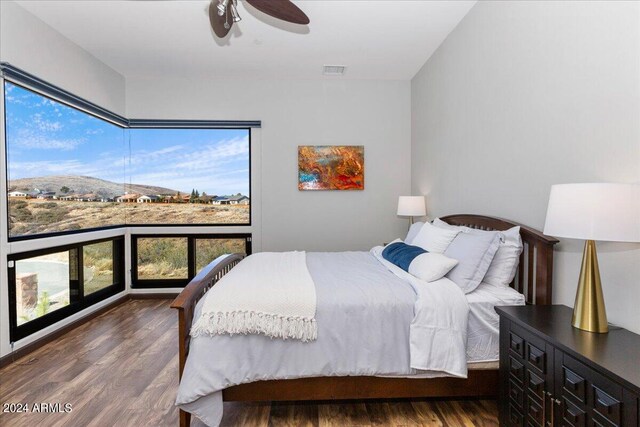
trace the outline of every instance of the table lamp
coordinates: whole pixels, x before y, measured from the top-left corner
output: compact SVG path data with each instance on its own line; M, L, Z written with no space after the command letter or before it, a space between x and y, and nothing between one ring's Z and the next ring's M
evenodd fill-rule
M397 216L409 216L410 225L413 224L413 216L426 216L426 209L425 200L424 196L400 196L398 201Z
M550 194L544 230L545 234L557 237L584 239L585 243L572 320L572 326L590 332L604 333L609 332L597 257L595 241L640 242L640 184L594 183L552 185Z

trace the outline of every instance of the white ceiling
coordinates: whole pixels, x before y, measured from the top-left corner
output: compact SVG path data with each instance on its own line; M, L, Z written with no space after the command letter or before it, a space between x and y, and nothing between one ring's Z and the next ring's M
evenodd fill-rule
M387 1L372 0L346 1L306 0L295 2L309 17L311 22L307 27L284 23L263 14L243 2L238 8L243 21L235 25L228 37L222 41L215 39L208 22L208 1L63 1L17 1L20 5L105 63L126 77L170 75L221 77L310 79L335 78L322 76L322 66L332 64L347 65L347 71L343 79L411 79L473 5L476 1Z

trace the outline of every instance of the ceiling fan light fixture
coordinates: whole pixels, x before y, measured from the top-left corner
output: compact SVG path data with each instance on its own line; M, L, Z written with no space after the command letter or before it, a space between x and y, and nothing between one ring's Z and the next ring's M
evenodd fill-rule
M225 15L226 11L228 5L230 0L220 0L219 4L217 5L218 15L221 16Z
M346 70L346 66L342 65L324 65L323 68L323 75L334 76L343 76Z
M231 14L233 22L238 22L242 20L242 19L239 14L236 6L235 1L230 5L231 13Z

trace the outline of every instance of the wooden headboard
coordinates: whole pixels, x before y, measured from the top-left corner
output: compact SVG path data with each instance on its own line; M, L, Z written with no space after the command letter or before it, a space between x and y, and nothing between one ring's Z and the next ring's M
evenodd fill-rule
M552 303L553 246L558 243L557 239L545 235L541 232L518 223L503 219L485 216L468 214L460 214L441 217L440 219L452 225L466 226L474 229L503 231L516 226L520 226L520 233L524 247L519 263L516 275L510 286L524 295L527 304L548 305Z

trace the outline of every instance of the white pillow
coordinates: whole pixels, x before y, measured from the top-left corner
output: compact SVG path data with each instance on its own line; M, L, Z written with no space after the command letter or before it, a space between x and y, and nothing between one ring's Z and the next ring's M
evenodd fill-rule
M449 272L446 276L460 287L465 294L473 291L482 281L498 249L502 237L500 232L493 231L480 234L467 232L459 233L444 253L445 256L459 260L458 265Z
M460 232L460 230L447 229L436 227L429 223L424 223L417 235L412 240L411 245L418 246L431 253L443 253L454 239Z
M459 263L456 259L449 258L441 254L427 252L417 256L410 264L408 272L414 276L426 281L431 282L439 279L443 277L454 267Z
M514 278L517 270L520 255L523 250L523 246L520 234L520 227L516 226L501 232L502 239L494 257L487 271L483 281L493 285L501 285L508 286ZM478 233L487 233L487 231L474 229L462 226L453 226L437 218L433 222L434 225L445 229L462 229L463 232Z
M520 255L523 250L523 246L520 234L520 227L516 226L502 232L504 237L484 278L483 281L490 284L508 286L514 279L517 269Z
M421 229L424 224L424 222L417 222L413 224L412 224L409 229L405 239L404 242L410 245L411 245L413 240L418 233Z

